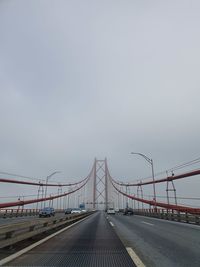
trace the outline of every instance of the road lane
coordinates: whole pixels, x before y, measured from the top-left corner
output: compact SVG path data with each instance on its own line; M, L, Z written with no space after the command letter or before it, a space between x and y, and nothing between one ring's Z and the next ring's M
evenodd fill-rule
M114 228L126 247L132 247L137 254L146 266L165 267L189 267L187 266L200 267L200 227L198 226L166 221L142 216L126 216L119 214L114 216L109 216L109 220L114 224Z
M6 265L9 266L64 266L77 267L81 266L94 267L110 267L116 267L120 266L133 267L135 266L122 243L113 229L105 217L104 212L98 212L87 218L87 219L39 246Z

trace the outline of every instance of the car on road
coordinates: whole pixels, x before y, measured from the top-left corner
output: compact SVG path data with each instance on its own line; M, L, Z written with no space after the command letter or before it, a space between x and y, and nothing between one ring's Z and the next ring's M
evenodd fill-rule
M124 211L124 213L122 214L127 215L133 215L134 213L132 208L125 208Z
M107 210L107 214L111 214L115 215L115 210L112 208L108 208Z
M80 208L74 208L71 210L71 214L80 214L82 212Z
M88 211L85 209L81 209L82 214L83 213Z
M44 207L44 208L40 210L39 215L39 217L48 217L55 216L55 212L54 208L50 207Z
M71 214L72 213L72 209L71 208L67 208L65 211L65 214Z

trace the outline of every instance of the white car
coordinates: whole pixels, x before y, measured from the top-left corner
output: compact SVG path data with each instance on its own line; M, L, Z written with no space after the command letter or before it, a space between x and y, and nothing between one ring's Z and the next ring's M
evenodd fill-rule
M82 212L81 209L77 208L75 208L71 210L71 214L80 214Z
M107 211L107 214L114 214L115 216L115 210L113 208L109 208Z
M83 213L88 211L85 209L81 209L81 213L82 211Z

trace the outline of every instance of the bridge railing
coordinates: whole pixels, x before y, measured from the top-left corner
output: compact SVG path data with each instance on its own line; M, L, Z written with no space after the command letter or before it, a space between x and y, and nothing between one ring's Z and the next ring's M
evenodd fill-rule
M42 209L25 209L21 208L19 209L0 209L0 218L5 218L22 217L31 216L35 216L39 215L39 211ZM55 209L55 212L58 213L64 213L64 209Z
M21 209L0 209L0 218L9 218L16 217L31 216L35 216L39 214L39 209L23 209L19 208Z
M0 248L2 248L10 246L16 243L32 237L42 233L56 228L63 227L67 225L71 224L83 218L92 214L94 212L87 212L85 213L79 214L75 214L59 217L48 218L38 219L23 222L0 226Z
M182 212L176 211L172 209L135 209L134 212L134 214L139 215L151 217L168 220L172 221L189 223L193 224L200 225L200 214L191 214L187 212Z

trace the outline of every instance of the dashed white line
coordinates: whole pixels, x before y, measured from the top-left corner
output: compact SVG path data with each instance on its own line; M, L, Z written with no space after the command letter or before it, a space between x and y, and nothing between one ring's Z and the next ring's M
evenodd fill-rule
M143 221L142 222L142 223L152 226L154 226L154 224Z
M126 247L126 249L129 255L137 267L145 267L145 265L143 263L131 247Z
M112 227L114 227L114 225L111 221L109 222Z

